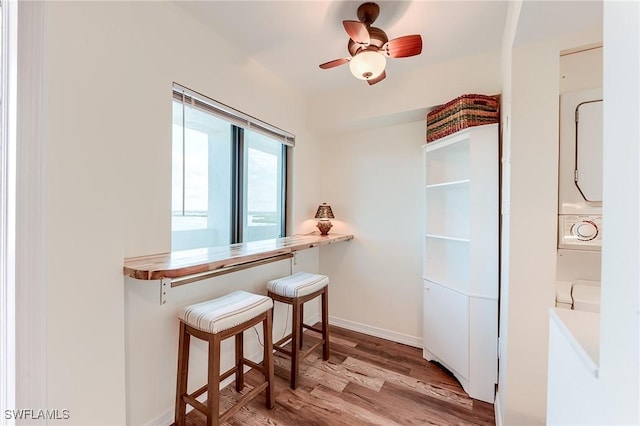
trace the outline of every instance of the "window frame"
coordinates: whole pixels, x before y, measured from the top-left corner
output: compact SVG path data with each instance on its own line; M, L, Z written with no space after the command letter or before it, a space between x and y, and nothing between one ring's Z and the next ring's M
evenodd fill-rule
M229 244L245 242L244 227L248 207L245 203L245 173L248 166L245 154L245 131L249 130L266 136L281 144L281 158L282 164L278 167L279 178L281 182L278 208L281 213L276 220L280 230L277 238L285 237L288 223L287 211L288 203L288 167L290 150L295 146L295 136L290 133L241 112L178 84L174 82L172 92L172 103L177 102L195 108L227 122L231 127L230 178L231 190L230 223ZM172 218L172 251L174 246L174 231ZM173 218L174 214L172 204L171 213Z
M233 126L232 137L234 140L232 143L232 183L231 237L232 243L243 242L244 236L244 218L248 217L248 207L245 203L245 172L247 168L245 153L245 142L244 133L246 129L235 126ZM279 207L282 213L277 220L281 231L278 238L286 237L287 213L287 189L288 185L287 178L288 153L289 148L286 144L281 144L282 167L279 168L281 182L280 189L280 195L281 201Z

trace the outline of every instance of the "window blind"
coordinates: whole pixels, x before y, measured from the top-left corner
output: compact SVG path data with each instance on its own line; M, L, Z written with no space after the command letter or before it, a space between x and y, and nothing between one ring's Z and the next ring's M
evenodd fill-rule
M176 100L188 105L219 117L237 126L263 134L289 146L295 146L295 136L292 134L249 115L241 112L229 106L214 100L180 85L174 82L173 87L173 98Z

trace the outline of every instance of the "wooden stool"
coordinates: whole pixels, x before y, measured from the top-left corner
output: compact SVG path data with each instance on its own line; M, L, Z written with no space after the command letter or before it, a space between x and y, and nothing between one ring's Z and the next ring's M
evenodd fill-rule
M292 305L293 309L292 320L292 333L273 343L273 349L286 354L291 357L290 385L293 390L298 387L299 363L306 357L320 346L323 345L323 360L328 360L330 355L329 346L328 317L328 288L329 280L327 276L300 272L293 275L269 281L267 285L268 295L272 300ZM304 323L304 303L322 295L321 303L322 307L322 329L317 329ZM304 327L322 334L322 340L306 351L302 353L303 341L303 331ZM285 349L283 343L287 342L291 338L291 351Z
M269 297L253 294L243 291L237 291L225 296L186 307L179 316L180 322L175 419L175 424L179 426L185 425L186 405L188 404L207 416L207 425L219 425L236 413L239 409L266 389L266 405L269 409L273 408L275 395L273 390L274 372L272 353L272 314L273 302ZM209 342L208 363L208 383L191 394L187 394L187 386L190 340L191 336ZM223 413L219 414L220 396L220 382L235 373L236 390L240 392L244 386L244 364L263 372L265 381L241 397L237 403ZM263 323L264 351L262 364L257 364L243 357L243 332L261 322ZM222 340L235 335L235 366L224 373L220 373L220 348ZM207 391L207 404L200 403L196 398Z

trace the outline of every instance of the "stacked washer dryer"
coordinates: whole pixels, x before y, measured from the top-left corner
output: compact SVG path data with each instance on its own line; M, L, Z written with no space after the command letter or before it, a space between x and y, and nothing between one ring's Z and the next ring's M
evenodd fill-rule
M600 299L601 250L602 232L602 89L563 93L560 100L559 198L556 307L599 312Z

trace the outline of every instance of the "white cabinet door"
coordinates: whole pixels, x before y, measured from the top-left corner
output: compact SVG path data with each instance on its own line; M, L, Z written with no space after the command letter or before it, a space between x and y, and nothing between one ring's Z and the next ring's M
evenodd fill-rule
M424 281L424 347L442 361L446 367L453 370L465 378L469 378L469 298L465 295L429 281Z

